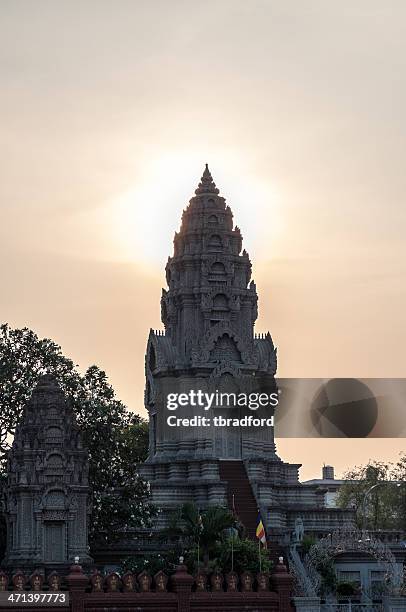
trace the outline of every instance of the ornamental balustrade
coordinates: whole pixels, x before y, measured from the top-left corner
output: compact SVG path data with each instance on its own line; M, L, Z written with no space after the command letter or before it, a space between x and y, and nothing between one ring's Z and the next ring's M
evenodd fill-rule
M223 574L219 572L206 573L201 570L195 577L189 574L186 566L182 564L178 566L175 573L169 577L162 571L151 576L146 570L137 575L131 572L120 575L114 571L105 576L96 570L87 576L79 564L71 566L69 574L64 578L54 571L45 579L39 571L27 576L20 570L11 575L0 571L0 611L13 609L17 612L30 607L40 612L55 612L64 608L72 612L106 612L110 610L131 610L155 612L215 612L227 605L227 610L254 612L292 612L291 599L292 579L281 559L272 574L261 572L255 575L247 571L239 575L234 572Z

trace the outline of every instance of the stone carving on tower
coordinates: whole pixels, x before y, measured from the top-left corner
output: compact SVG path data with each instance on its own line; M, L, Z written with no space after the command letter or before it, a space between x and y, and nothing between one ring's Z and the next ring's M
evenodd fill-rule
M7 527L7 547L4 565L9 567L60 569L68 566L77 555L84 564L92 562L88 552L88 520L89 504L88 453L83 447L80 433L71 408L53 377L45 374L40 380L24 410L16 430L13 444L8 457L8 476L5 495L5 504Z

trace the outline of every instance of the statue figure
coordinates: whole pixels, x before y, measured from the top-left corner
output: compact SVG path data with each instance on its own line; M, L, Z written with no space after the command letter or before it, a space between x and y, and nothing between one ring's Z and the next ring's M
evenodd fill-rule
M130 572L126 572L122 577L123 586L123 590L126 592L131 592L135 590L135 579L134 575Z
M36 572L35 572L30 576L30 581L31 587L33 591L41 591L42 587L43 579L42 575L41 575Z
M257 590L261 592L265 591L269 591L269 575L265 572L259 572L256 577L257 579Z
M222 590L223 582L223 575L218 572L214 572L211 576L210 581L212 589L212 591L220 591Z
M59 591L60 589L60 583L61 581L59 576L56 572L52 572L49 576L48 578L49 590L52 591Z
M155 580L155 584L156 590L157 592L161 592L166 591L167 578L165 574L161 571L156 574L154 578Z
M144 570L138 577L138 581L140 586L140 590L143 592L150 592L151 578Z
M8 586L8 578L6 574L4 572L0 571L0 591L6 591Z
M196 591L206 591L207 579L207 577L205 573L201 571L200 570L196 577Z
M12 582L13 583L15 590L24 590L25 582L26 584L26 579L23 573L19 570L13 575Z
M119 591L120 583L119 576L115 573L114 572L107 576L106 580L109 592L115 592Z
M99 571L95 571L91 577L92 590L96 592L100 592L103 591L103 578Z
M249 592L247 591L252 591L252 583L253 581L251 573L246 571L241 576L241 585L242 591Z
M291 536L292 543L292 547L295 548L299 545L300 545L303 540L304 534L304 526L303 521L299 516L295 521L295 526Z
M238 575L234 572L232 571L226 575L226 579L227 589L228 592L236 592L238 589Z

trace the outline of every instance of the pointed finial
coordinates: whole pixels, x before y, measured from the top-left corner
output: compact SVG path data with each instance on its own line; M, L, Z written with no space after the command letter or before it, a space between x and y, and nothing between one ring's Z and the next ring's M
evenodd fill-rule
M211 194L218 195L219 191L216 186L214 182L207 163L206 162L204 171L197 189L195 190L195 194L198 195L206 193Z

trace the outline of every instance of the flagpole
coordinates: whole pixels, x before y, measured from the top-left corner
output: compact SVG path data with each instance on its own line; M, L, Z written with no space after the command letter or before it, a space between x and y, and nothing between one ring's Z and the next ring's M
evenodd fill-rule
M260 573L262 572L262 568L261 555L261 551L260 547L261 543L260 539L258 539L258 549L259 561Z
M231 551L231 569L232 573L234 569L234 548L233 544L234 538L234 527L232 532ZM232 502L233 516L235 520L235 497L233 493L232 498Z
M197 571L199 571L200 561L200 515L200 510L198 507L198 533L197 552Z
M256 534L258 538L258 550L259 564L260 572L262 572L262 568L261 549L261 533L258 533L258 527L257 528L257 534ZM257 508L258 512L258 526L259 526L261 526L263 534L264 534L266 539L264 526L263 526L260 508Z

